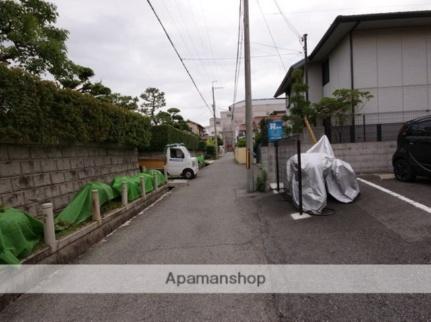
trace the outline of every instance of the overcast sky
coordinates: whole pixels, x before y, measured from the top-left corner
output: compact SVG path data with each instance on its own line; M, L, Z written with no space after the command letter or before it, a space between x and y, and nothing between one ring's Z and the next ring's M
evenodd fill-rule
M93 68L96 74L94 81L100 80L114 91L127 95L137 96L148 87L157 87L166 93L167 107L179 107L185 117L205 125L209 123L210 112L197 93L145 0L51 0L57 5L59 14L58 25L71 33L67 44L70 58L76 63ZM218 111L225 110L233 101L235 59L236 55L239 0L152 0L154 5L191 73L208 103L212 103L211 84L215 79L222 89L216 90L216 100ZM302 58L300 43L297 36L279 13L273 0L250 0L252 75L253 98L272 97L290 65ZM331 0L313 0L305 1L277 0L288 20L300 34L308 33L310 51L315 46L336 16L362 13L420 10L431 10L431 3L423 0L365 0L357 1ZM259 2L283 61L278 56L259 9ZM238 89L238 100L244 99L244 77L242 68Z

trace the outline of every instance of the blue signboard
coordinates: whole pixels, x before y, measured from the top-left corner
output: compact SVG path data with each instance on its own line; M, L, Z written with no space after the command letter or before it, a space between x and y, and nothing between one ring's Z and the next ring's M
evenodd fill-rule
M268 138L269 142L274 142L279 140L283 138L284 136L283 121L279 120L276 120L268 122Z

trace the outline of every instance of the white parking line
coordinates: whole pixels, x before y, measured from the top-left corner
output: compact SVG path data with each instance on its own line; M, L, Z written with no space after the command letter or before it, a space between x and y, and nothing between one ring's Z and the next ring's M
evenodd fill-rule
M311 218L312 216L308 215L310 214L305 213L299 214L301 213L294 213L290 215L293 220L299 220Z
M374 183L368 181L361 178L358 178L358 182L359 181L372 187L388 194L411 205L430 214L431 214L431 208L425 205L408 198L402 195L385 188Z

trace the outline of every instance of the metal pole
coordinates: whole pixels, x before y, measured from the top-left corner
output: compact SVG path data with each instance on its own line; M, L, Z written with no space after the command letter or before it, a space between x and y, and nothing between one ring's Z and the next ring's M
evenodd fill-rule
M352 35L353 29L357 27L357 23L354 28L351 30L349 34L350 54L350 72L352 97L351 106L351 114L352 112L351 121L350 136L350 140L352 143L356 142L356 126L355 111L355 107L353 104L353 91L355 86L354 85L354 76L353 55L353 39Z
M301 143L300 139L297 139L297 153L298 173L298 184L299 204L299 212L302 216L303 211L302 194L302 175L301 156Z
M277 187L277 191L280 192L280 187L279 170L279 156L278 141L275 141L274 143L275 149L276 167L276 175Z
M215 95L214 80L212 83L212 91L213 105L212 103L213 111L214 130L215 154L215 158L217 159L218 155L218 140L217 136L216 117L216 108Z
M249 0L244 0L244 51L245 73L245 95L246 133L246 138L247 182L248 192L253 192L255 189L254 185L253 160L253 136L252 119L253 119L252 104L251 72L250 44L249 7Z
M363 116L363 141L366 142L366 117L364 113Z
M308 50L307 39L308 35L304 33L303 37L304 47L303 46L304 52L304 76L306 88L305 97L307 102L309 101L309 97L308 82L309 84L308 77Z

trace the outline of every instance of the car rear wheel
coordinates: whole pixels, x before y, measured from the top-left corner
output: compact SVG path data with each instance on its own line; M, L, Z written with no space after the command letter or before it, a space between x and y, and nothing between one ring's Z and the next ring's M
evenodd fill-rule
M186 179L192 179L194 178L194 174L193 170L189 169L185 169L187 170L184 170L183 175Z
M394 173L397 180L404 182L410 182L415 180L415 174L411 166L407 160L403 159L398 159L394 161Z

